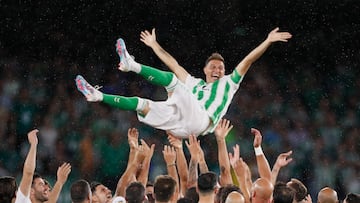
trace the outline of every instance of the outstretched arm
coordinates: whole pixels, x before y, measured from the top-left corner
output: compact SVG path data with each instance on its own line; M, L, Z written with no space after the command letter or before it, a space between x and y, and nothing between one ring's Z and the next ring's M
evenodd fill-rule
M135 128L129 128L128 131L128 140L130 147L129 158L126 170L125 171L122 175L117 184L116 190L115 192L115 196L124 196L125 194L125 190L128 184L136 180L135 174L139 166L143 161L145 159L145 155L139 151L143 150L143 146L142 145L138 145L138 136L139 134L137 129Z
M275 29L271 31L265 41L264 41L247 55L237 66L236 69L238 73L242 76L244 76L252 64L259 58L260 58L270 45L274 42L280 41L285 42L287 42L292 36L290 33L286 32L278 32L280 28L275 28Z
M251 128L251 131L254 135L254 142L253 144L255 152L257 162L258 170L260 177L263 178L268 179L266 180L271 181L271 170L268 161L263 153L261 146L262 140L262 136L259 130L255 129L256 128Z
M288 165L292 160L291 156L292 152L291 150L285 153L282 153L278 156L276 161L271 172L271 181L273 185L275 185L278 175L279 172L281 168Z
M49 196L47 203L56 203L59 197L61 191L64 185L68 178L69 173L71 172L71 165L68 163L64 163L58 168L57 173L57 180Z
M189 74L183 67L179 65L175 58L172 57L169 53L164 50L156 40L155 28L153 28L151 34L150 32L146 30L141 32L140 36L140 40L145 44L151 48L152 48L155 53L160 59L162 62L166 64L169 68L177 77L180 81L185 82L186 78Z
M36 165L36 160L37 146L38 142L37 133L40 132L36 129L31 131L28 134L28 140L30 144L30 148L25 161L23 169L23 174L20 183L19 188L23 195L27 197L30 195L30 191L32 182L32 180Z
M230 162L228 156L228 152L225 139L227 135L233 127L230 123L230 121L225 119L221 119L221 120L215 129L214 133L215 133L217 143L218 147L218 157L220 172L220 185L233 184L230 171Z
M176 196L176 198L179 194L179 181L177 169L176 164L176 158L177 160L176 153L174 147L166 145L164 145L164 150L162 151L164 159L166 163L168 174L170 176L176 181L176 185L177 185L175 194Z
M199 156L197 144L201 144L197 140L195 135L189 135L189 140L185 142L191 156L189 164L189 169L187 187L188 188L195 186L196 186L198 176L198 172Z
M145 157L141 165L139 166L141 166L139 174L137 178L137 181L141 182L145 187L148 181L148 177L150 165L151 159L153 155L155 147L155 144L152 144L149 148L149 145L142 139L141 138L140 143L141 141L142 151L138 152L144 154Z
M240 149L238 144L237 144L233 147L234 153L235 154L229 153L229 157L230 163L232 167L234 170L237 180L239 184L239 187L243 194L245 201L245 203L249 203L250 201L250 188L248 188L247 179L249 178L246 176L250 175L247 173L247 165L240 156Z
M175 148L176 154L176 163L178 171L179 177L180 191L180 195L185 195L185 192L187 188L188 172L188 166L186 158L183 150L183 146L182 139L174 137L174 136L169 133L168 134L168 139L171 145Z

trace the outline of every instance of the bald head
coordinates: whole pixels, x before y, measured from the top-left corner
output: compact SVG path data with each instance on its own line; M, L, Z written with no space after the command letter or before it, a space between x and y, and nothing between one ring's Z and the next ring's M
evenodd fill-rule
M259 178L253 183L252 187L251 192L251 197L253 202L265 202L270 199L274 188L272 184L269 180L263 178Z
M338 199L337 192L331 188L330 187L326 187L322 189L321 189L318 194L318 203L338 203Z
M225 202L226 203L245 203L245 199L244 199L243 195L236 191L234 191L230 193L229 194L226 199Z

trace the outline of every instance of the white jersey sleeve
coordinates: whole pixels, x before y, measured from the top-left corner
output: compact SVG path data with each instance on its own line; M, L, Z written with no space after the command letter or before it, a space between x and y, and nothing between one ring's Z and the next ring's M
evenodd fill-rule
M29 196L25 196L21 191L19 187L16 194L16 198L15 203L31 203L30 197Z

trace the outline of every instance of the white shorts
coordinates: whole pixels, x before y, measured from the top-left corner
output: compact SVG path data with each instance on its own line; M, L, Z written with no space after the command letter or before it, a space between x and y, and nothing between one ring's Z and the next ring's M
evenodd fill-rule
M197 136L201 134L208 129L210 123L210 119L207 113L199 104L195 97L181 81L178 81L172 94L166 101L157 102L148 100L150 109L146 116L144 117L138 114L138 119L142 122L155 128L163 130L168 131L177 137L182 138L188 138L189 135L194 134Z

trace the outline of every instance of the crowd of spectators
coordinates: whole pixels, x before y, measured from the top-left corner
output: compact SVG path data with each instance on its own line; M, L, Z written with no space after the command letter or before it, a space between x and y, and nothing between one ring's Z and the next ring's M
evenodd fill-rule
M360 81L355 76L357 71L349 72L350 68L339 65L334 68L333 78L315 77L311 70L304 68L302 73L294 75L286 73L272 75L270 66L261 62L253 67L257 71L249 72L233 102L226 117L235 125L227 141L230 146L239 142L242 152L242 156L249 159L250 166L254 163L251 145L252 137L249 129L254 126L262 130L264 135L264 150L268 156L270 163L274 163L278 154L288 150L293 150L294 162L280 174L284 178L295 177L302 180L314 194L324 185L334 186L341 196L351 191L356 192L360 190L359 169L359 98ZM80 93L76 91L73 77L78 70L76 66L68 66L61 57L48 62L25 63L13 58L2 59L1 67L1 140L0 175L21 175L22 162L26 148L26 133L36 126L40 131L37 171L45 176L53 177L59 164L63 162L70 162L73 166L71 177L95 178L111 186L115 186L119 176L126 168L128 146L126 140L126 132L129 127L137 127L143 139L156 146L150 170L150 177L153 178L164 170L161 154L162 146L166 141L165 134L137 122L136 115L131 112L124 112L99 104L88 104ZM164 98L165 93L155 87L147 85L135 76L128 78L114 70L107 75L91 72L93 79L108 78L107 82L102 84L105 92L132 95L141 95L158 99ZM213 135L200 137L209 166L214 171L218 171L216 143Z

